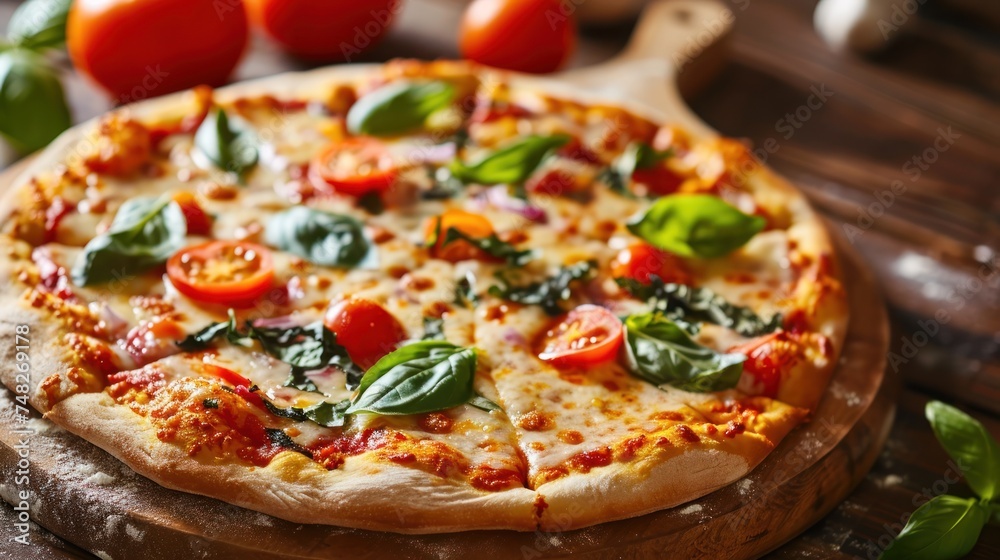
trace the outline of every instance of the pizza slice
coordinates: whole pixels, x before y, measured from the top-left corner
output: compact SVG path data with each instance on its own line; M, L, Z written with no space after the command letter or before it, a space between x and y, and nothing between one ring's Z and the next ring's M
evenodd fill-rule
M271 326L273 321L243 330L224 323L187 338L181 346L201 349L173 355L136 369L112 373L103 391L73 394L54 405L46 416L122 459L137 471L167 486L208 495L300 523L316 522L417 533L494 528L534 528L535 494L525 487L525 467L506 416L493 401L495 393L472 348L440 339L447 333L462 333L462 325L450 323L430 333L433 338L413 341L386 355L362 377L353 379L352 361L323 326ZM374 325L357 323L353 328L370 332ZM380 367L382 375L369 380Z
M485 349L483 361L488 364L502 405L516 428L518 443L527 460L529 486L537 491L547 507L540 519L542 527L563 530L587 525L599 519L620 519L689 501L734 481L748 473L808 414L807 410L789 406L769 398L751 396L737 391L695 392L657 385L631 374L622 364L599 353L618 352L618 346L581 345L578 337L617 337L619 345L623 335L620 321L606 309L587 304L575 308L563 320L554 322L542 309L534 307L515 308L501 301L488 301L476 318L477 345ZM516 339L506 334L514 327L524 336ZM566 340L557 341L547 334L554 331ZM573 346L585 348L586 352L573 352Z

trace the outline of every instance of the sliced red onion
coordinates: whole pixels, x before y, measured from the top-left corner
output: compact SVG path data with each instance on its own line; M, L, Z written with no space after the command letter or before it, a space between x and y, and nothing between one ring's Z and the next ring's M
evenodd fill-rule
M491 205L499 209L515 213L528 220L535 223L547 223L548 219L545 210L524 200L513 197L509 194L506 186L499 186L488 189L485 194L486 201Z
M258 319L253 322L254 327L265 328L271 328L286 329L301 326L301 324L290 316L282 316L280 317L271 317Z
M515 329L509 327L504 333L503 337L502 337L504 341L514 345L521 346L527 346L528 342L522 334Z
M456 144L451 142L441 144L425 145L415 146L407 152L407 156L408 163L417 164L429 163L440 164L450 163L456 156Z
M90 311L100 319L100 327L108 334L116 338L123 336L128 331L128 323L120 316L105 302L91 302L89 305Z

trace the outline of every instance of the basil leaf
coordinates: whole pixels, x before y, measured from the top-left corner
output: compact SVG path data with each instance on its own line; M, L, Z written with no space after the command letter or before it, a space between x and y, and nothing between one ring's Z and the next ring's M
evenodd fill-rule
M958 559L969 553L975 545L982 530L989 518L989 511L987 507L973 499L965 499L947 495L941 495L932 499L915 511L901 532L879 558L883 560L903 559L910 560L935 560Z
M477 393L468 401L469 405L487 412L498 411L502 411L501 407L493 401Z
M660 312L667 318L679 324L691 324L693 328L684 328L690 332L697 332L697 322L706 322L729 328L744 336L752 337L770 333L781 327L783 320L781 314L775 314L765 320L747 307L732 304L708 288L696 288L681 284L667 284L654 274L647 285L630 278L617 278L616 283L636 298L647 301L656 311Z
M72 0L29 0L19 6L14 12L8 24L7 33L11 42L20 47L37 50L58 47L65 43L65 33L67 17Z
M637 376L657 385L668 384L685 391L698 392L713 392L736 387L742 372L742 365L746 358L741 354L721 354L695 343L682 328L656 312L629 316L625 320L627 357L630 370Z
M234 313L230 309L230 320L221 322L213 323L177 342L176 344L183 352L195 352L207 348L213 340L221 336L237 332Z
M479 300L478 296L475 292L475 280L470 271L456 282L454 304L467 308L475 307Z
M236 174L242 182L246 172L257 164L259 152L259 139L246 123L237 118L230 120L225 111L217 107L214 111L210 111L196 132L194 142L198 151L219 168Z
M628 188L635 170L652 168L673 155L671 150L661 152L654 149L647 144L640 142L632 142L626 149L601 175L601 179L608 183L611 190L630 197L634 196Z
M345 419L345 412L350 406L351 402L348 398L344 400L336 403L324 401L303 409L303 414L310 420L324 427L338 427L343 426Z
M416 414L443 410L463 404L473 396L472 383L476 367L477 357L475 349L460 347L444 341L420 341L405 346L385 356L366 372L360 383L357 394L346 414L365 412L387 415Z
M456 159L451 163L449 170L454 177L466 183L476 183L485 185L504 184L518 185L527 180L551 151L565 145L571 138L565 135L554 135L552 136L530 136L505 147L470 165Z
M614 166L610 166L605 168L597 175L596 180L607 185L609 190L627 198L636 198L629 188L630 181L625 178L616 170Z
M594 274L597 268L597 263L593 261L583 261L560 269L557 274L542 281L522 286L512 286L502 271L497 273L497 277L501 282L500 286L495 285L490 287L489 291L491 295L526 305L540 305L549 315L557 315L563 312L560 302L569 299L572 294L571 288L574 283L590 279Z
M342 427L345 422L345 411L350 405L350 400L346 399L336 403L323 401L304 408L294 407L279 407L266 398L261 398L265 406L271 413L280 417L300 422L311 421L321 426L328 427Z
M316 392L316 386L304 375L308 371L335 367L345 372L349 382L352 376L360 377L362 371L350 358L345 348L336 342L336 335L319 321L307 325L288 328L266 327L255 327L249 320L245 325L245 332L241 332L237 326L234 313L230 309L230 317L228 321L211 324L194 334L177 343L178 347L188 352L206 349L215 339L225 335L229 344L246 345L252 340L257 340L267 354L292 366L292 371L285 385ZM312 388L302 388L297 385L301 385Z
M203 401L203 407L206 409L217 409L219 405L218 399L214 398L204 398Z
M445 335L443 329L443 319L431 317L424 317L423 321L424 329L424 334L421 340L445 340Z
M372 245L364 235L362 223L350 216L334 214L302 206L295 206L270 218L266 228L265 239L268 244L322 266L339 267L354 267L367 260L374 258Z
M318 321L303 327L294 327L287 329L255 327L248 323L248 337L259 342L264 350L270 355L293 366L293 375L295 367L306 370L312 370L335 367L345 372L349 381L352 375L361 376L361 370L351 359L345 348L336 342L336 335L321 322Z
M9 141L12 147L22 154L32 152L45 146L71 125L71 117L66 102L62 86L57 73L42 56L23 49L14 48L0 51L0 134Z
M165 197L160 198L137 198L126 201L118 211L108 231L92 239L78 258L72 272L73 281L78 285L85 286L107 282L114 279L125 280L165 261L185 245L187 226L183 212L178 204Z
M321 322L317 321L306 326L288 328L258 327L248 324L248 337L259 342L266 353L285 363L302 368L323 368L335 354L346 354L346 350L336 343L336 335Z
M495 234L480 238L473 237L456 228L450 227L445 234L442 247L454 242L462 240L481 250L492 257L505 260L508 266L522 267L532 260L535 254L534 250L518 250L512 245L499 239ZM440 227L440 218L438 218L438 227Z
M272 445L302 454L312 459L312 452L297 443L281 429L273 428L265 428L265 432Z
M427 118L433 113L450 105L455 97L455 89L451 84L441 81L419 82L400 81L382 87L360 98L348 112L346 121L348 130L353 134L360 135L385 136L405 133L423 126Z
M746 215L715 196L707 195L678 195L662 196L643 214L630 220L626 227L635 235L660 248L685 257L713 258L723 256L742 246L765 227L766 221L762 217Z
M298 367L292 367L289 375L283 384L284 387L288 387L295 388L301 391L310 392L321 393L315 384L306 374L308 370Z
M926 404L925 414L939 442L960 467L968 484L977 495L987 501L997 498L1000 493L1000 447L997 442L980 422L956 408L938 401L933 401Z

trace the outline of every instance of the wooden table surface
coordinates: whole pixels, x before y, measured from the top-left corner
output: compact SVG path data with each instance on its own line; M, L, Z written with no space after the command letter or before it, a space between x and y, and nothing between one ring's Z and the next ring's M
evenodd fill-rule
M1000 34L958 14L925 10L918 25L899 32L898 40L878 56L863 58L829 50L812 29L812 0L732 0L736 21L728 64L712 84L687 101L705 121L726 135L746 138L758 146L777 146L761 158L803 189L836 226L845 229L881 281L894 323L892 363L905 379L895 426L881 459L854 493L829 516L769 556L773 558L875 558L924 497L944 492L971 496L963 482L955 483L948 457L936 442L923 416L923 406L932 397L962 406L1000 438L1000 128ZM454 57L460 0L408 0L398 23L386 41L361 59ZM92 558L87 553L35 527L30 548L0 541L0 558ZM573 67L611 58L624 44L631 29L627 26L585 30ZM262 76L306 66L279 53L257 39L234 79ZM77 121L107 110L111 105L67 67L64 78ZM1000 528L987 527L970 558L1000 558ZM0 0L0 22L6 22L17 1ZM9 506L0 508L0 527L11 527L13 512ZM809 96L821 90L826 100L809 108Z

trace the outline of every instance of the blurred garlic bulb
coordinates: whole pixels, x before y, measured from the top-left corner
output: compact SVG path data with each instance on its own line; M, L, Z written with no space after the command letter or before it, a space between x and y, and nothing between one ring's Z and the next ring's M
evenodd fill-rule
M848 49L860 52L872 52L883 48L896 33L892 32L896 26L893 20L892 2L888 0L821 0L814 11L814 25L822 38L834 49Z

